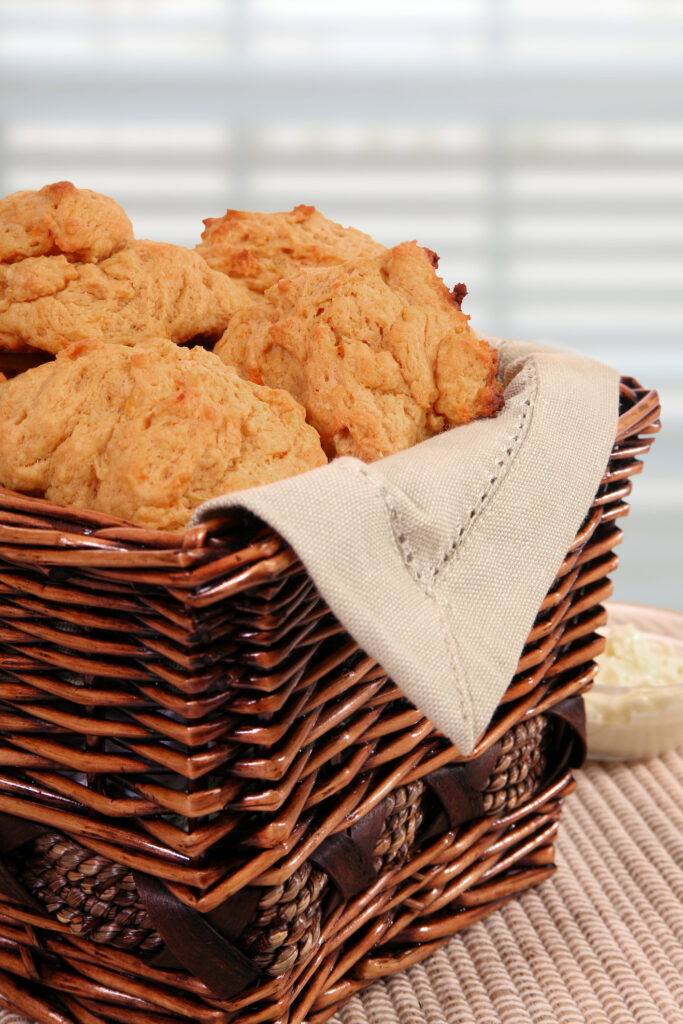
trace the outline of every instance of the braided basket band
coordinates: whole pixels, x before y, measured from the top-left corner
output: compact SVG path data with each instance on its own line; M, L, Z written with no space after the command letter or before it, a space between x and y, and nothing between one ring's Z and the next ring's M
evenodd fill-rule
M538 715L515 726L504 735L501 741L500 756L492 773L484 788L483 806L485 814L493 814L508 810L513 810L537 790L546 769L549 732L547 715Z
M20 848L9 863L10 869L30 895L78 937L87 937L90 941L140 953L152 953L163 947L163 940L149 918L131 871L60 833L48 832ZM259 898L253 919L244 930L237 944L253 963L269 975L277 978L306 962L317 947L321 932L324 898L331 882L326 872L306 861L285 883L265 889ZM485 813L491 815L514 809L537 790L544 774L549 720L544 714L514 726L500 741L498 758L482 792ZM370 857L376 875L403 862L419 841L419 835L429 800L427 788L420 780L392 791L383 804L384 817Z
M14 861L14 871L26 890L63 924L67 924L75 935L87 937L93 942L112 945L119 948L152 951L160 947L162 942L139 899L132 875L128 869L72 841L62 834L50 832L36 838L28 849L24 847Z

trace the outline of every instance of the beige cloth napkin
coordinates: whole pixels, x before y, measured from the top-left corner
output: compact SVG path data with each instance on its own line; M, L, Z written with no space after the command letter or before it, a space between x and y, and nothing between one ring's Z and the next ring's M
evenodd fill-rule
M210 500L196 511L193 523L236 505L250 510L277 530L294 548L337 618L368 654L377 659L404 693L465 755L471 752L504 694L540 606L595 495L615 440L618 412L618 375L612 368L575 355L518 342L498 342L501 378L505 389L505 407L497 417L447 431L408 450L368 465L347 456L297 477Z

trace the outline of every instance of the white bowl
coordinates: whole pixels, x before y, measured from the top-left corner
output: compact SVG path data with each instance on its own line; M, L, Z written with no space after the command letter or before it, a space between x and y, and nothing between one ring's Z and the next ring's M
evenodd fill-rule
M599 671L594 685L586 695L588 757L603 760L632 760L656 757L670 749L683 745L683 684L653 686L645 682L621 685L601 684ZM654 644L669 644L683 660L683 613L640 605L613 602L607 604L608 620L605 633L616 626L631 625L647 640Z

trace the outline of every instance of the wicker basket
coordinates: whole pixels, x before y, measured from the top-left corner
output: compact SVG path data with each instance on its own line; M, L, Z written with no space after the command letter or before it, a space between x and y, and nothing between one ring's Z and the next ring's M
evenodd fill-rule
M254 518L236 514L181 533L149 532L104 516L0 491L0 1001L46 1024L115 1022L172 1024L189 1019L207 1024L323 1021L359 988L427 956L451 935L553 872L553 842L563 799L572 787L571 769L583 758L581 694L592 682L612 570L631 481L660 424L657 394L623 379L618 437L599 492L538 614L514 677L491 723L470 758L462 757L343 630L322 601L292 549Z

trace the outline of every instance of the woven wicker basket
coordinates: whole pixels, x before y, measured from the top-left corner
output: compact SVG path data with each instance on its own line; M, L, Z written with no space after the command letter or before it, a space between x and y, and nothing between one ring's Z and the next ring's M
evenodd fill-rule
M610 583L630 481L660 424L657 394L623 379L618 437L601 488L538 614L515 674L493 720L471 756L463 759L343 630L322 601L298 559L281 538L248 515L233 515L178 534L145 531L114 519L0 491L0 1001L46 1024L124 1022L128 1024L322 1022L362 986L424 958L454 933L553 872L553 842L563 799L572 787L571 769L583 758L581 693L591 684Z

